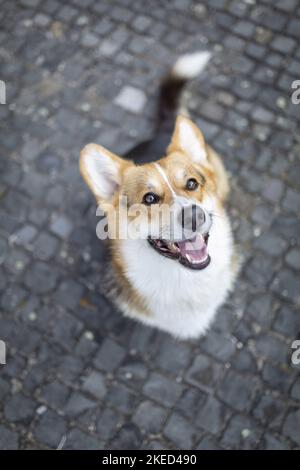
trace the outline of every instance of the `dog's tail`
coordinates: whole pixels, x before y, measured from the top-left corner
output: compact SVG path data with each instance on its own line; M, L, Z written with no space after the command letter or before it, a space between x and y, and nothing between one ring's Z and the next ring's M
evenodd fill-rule
M211 56L210 52L204 51L202 52L196 52L183 55L178 58L167 77L163 81L160 90L158 110L158 127L161 128L167 129L174 124L175 114L179 112L184 113L184 111L180 102L183 89L186 83L200 75L205 68Z

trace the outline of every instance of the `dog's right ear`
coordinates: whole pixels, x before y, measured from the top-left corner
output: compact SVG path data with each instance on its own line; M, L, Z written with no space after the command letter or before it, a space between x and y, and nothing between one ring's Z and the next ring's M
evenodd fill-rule
M87 144L82 150L80 154L80 168L81 174L95 196L98 204L110 202L120 186L122 178L122 172L126 165L131 164L99 145L95 144Z

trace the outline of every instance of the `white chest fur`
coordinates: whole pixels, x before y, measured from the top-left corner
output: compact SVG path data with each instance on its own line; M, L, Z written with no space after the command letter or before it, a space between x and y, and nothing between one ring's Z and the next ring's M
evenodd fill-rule
M142 314L128 307L125 302L122 306L125 314L149 325L154 326L180 338L188 338L197 337L204 333L215 316L217 309L224 301L226 296L232 285L234 277L231 264L233 249L233 245L230 227L226 215L215 218L210 233L208 248L211 259L210 265L203 270L198 271L190 270L182 265L177 261L166 258L157 253L145 240L122 240L121 245L121 250L127 277L136 291L145 299L150 315Z

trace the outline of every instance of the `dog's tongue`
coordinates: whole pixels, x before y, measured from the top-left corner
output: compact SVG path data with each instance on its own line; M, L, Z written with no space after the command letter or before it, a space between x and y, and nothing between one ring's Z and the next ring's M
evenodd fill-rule
M190 240L185 240L177 242L178 244L181 255L182 256L190 260L195 263L200 263L204 261L207 257L208 253L207 252L207 247L205 242L203 238L200 234L197 234L194 239Z

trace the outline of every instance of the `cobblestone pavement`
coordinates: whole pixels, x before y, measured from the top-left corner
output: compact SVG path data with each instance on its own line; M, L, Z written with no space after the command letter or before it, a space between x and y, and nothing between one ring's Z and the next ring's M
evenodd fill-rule
M299 220L300 192L299 130L300 106L291 103L291 82L300 78L300 2L296 0L213 0L198 2L187 0L163 1L30 0L0 1L0 42L1 78L7 85L7 105L0 105L1 129L0 285L1 290L0 337L7 345L7 364L0 367L0 448L56 448L66 436L65 448L227 449L288 449L300 447L300 389L299 366L291 365L292 343L299 334ZM213 58L206 72L189 87L185 98L193 117L202 128L207 139L223 155L232 180L230 207L235 233L244 262L237 285L207 336L197 341L178 342L166 335L122 318L100 294L103 247L96 237L95 203L78 172L79 149L94 140L120 153L152 133L155 103L159 82L179 53L200 49L213 51ZM136 109L130 109L128 86L140 91Z

